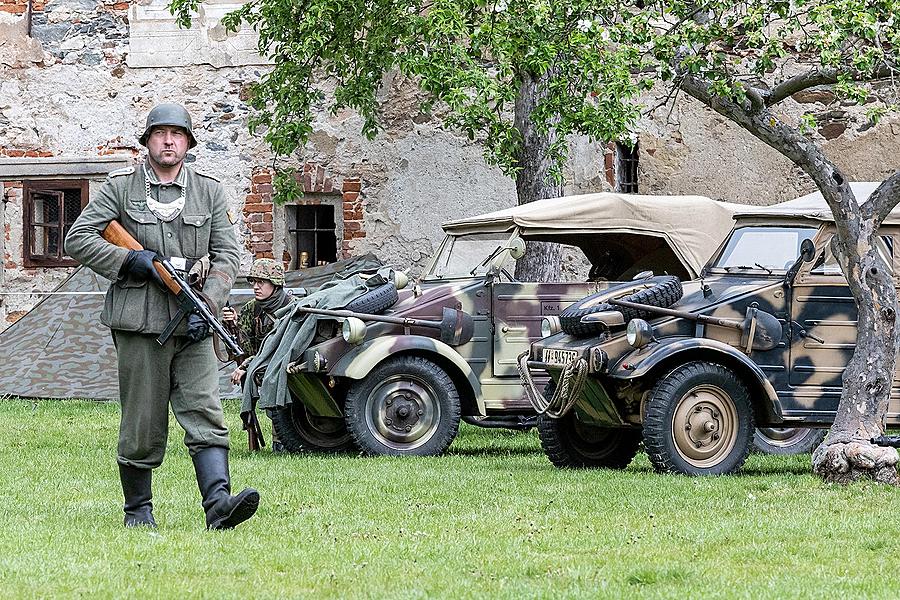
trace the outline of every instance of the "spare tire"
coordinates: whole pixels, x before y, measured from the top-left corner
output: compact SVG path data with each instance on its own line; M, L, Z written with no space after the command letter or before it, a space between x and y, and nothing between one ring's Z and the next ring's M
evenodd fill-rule
M634 318L649 318L652 313L638 309L612 305L607 302L610 298L665 308L675 304L682 296L683 292L680 280L674 276L659 276L638 281L617 285L586 297L569 306L560 313L559 317L562 330L570 335L583 337L602 333L607 328L601 323L581 323L582 317L594 313L614 310L623 314L626 322Z
M369 290L351 301L345 307L346 310L363 313L372 314L379 314L392 306L397 302L399 297L397 289L393 282L389 282Z

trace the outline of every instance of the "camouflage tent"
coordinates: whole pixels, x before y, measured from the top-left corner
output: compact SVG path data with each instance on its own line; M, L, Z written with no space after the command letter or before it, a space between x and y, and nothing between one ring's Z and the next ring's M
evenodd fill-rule
M109 281L84 268L77 270L54 290L46 294L35 307L0 335L0 397L9 395L25 397L114 399L118 397L118 386L115 350L109 330L98 321ZM335 277L345 277L354 272L377 269L382 263L371 254L320 267L288 272L285 284L287 288L313 290ZM235 364L220 365L220 392L223 397L239 397L241 392L228 381ZM252 290L243 278L232 291L230 305L238 307L252 298Z

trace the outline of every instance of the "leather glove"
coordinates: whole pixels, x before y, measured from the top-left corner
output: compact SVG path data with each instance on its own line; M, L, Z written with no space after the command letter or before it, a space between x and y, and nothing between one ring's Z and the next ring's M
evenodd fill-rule
M149 250L129 250L128 254L119 272L120 277L130 276L139 281L144 281L148 280L153 281L162 286L163 282L155 268L153 262L156 253Z
M196 343L206 338L209 334L210 330L209 326L199 313L195 312L191 312L187 318L187 329L186 336L191 343Z

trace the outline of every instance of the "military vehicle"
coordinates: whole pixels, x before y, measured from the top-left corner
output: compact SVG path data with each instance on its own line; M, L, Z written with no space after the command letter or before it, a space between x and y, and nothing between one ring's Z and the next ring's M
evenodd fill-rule
M661 197L609 194L594 194L544 200L443 225L446 236L418 281L398 291L396 302L381 315L394 323L372 321L376 318L358 313L343 313L335 320L320 322L317 339L288 366L292 403L270 413L279 438L289 451L326 451L357 447L367 454L428 455L442 453L455 438L460 420L487 427L523 427L534 423L532 405L525 399L517 370L517 356L541 336L541 320L581 297L609 287L609 281L628 279L649 267L687 280L695 276L731 228L733 206L698 197ZM514 261L526 251L526 240L562 243L590 264L588 281L541 283L515 281ZM471 325L467 336L454 338L453 329L467 320ZM386 307L372 305L372 313ZM547 377L534 383L541 388Z
M701 475L725 474L739 469L750 451L755 427L768 428L776 449L783 431L805 431L819 441L821 433L804 428L825 428L832 424L841 393L841 375L855 348L857 315L853 298L830 247L834 226L831 214L818 193L770 207L744 209L735 213L735 228L697 279L682 284L667 277L648 277L580 300L545 325L554 334L533 344L530 353L520 356L523 379L533 404L542 415L538 426L543 447L550 460L559 467L624 467L634 458L641 440L657 471ZM900 213L891 213L880 230L879 251L887 268L895 272L894 244L900 232ZM887 417L889 424L900 424L900 406L893 398ZM857 198L867 198L878 184L854 184ZM542 393L531 374L550 374L553 381Z

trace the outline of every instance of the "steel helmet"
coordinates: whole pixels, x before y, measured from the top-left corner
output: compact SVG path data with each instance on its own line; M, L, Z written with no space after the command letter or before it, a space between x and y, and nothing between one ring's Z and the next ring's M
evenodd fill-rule
M186 130L189 138L189 148L195 147L197 143L192 131L192 121L189 113L183 106L173 103L165 103L155 106L147 115L145 130L138 140L140 144L146 146L151 129L156 126L164 125L181 127Z
M274 286L283 286L285 282L285 277L283 265L279 262L270 258L262 258L254 261L252 266L248 275L248 279L269 280Z

